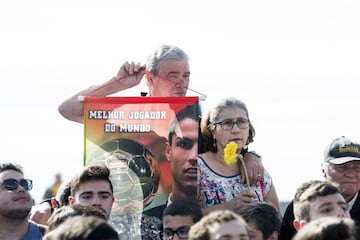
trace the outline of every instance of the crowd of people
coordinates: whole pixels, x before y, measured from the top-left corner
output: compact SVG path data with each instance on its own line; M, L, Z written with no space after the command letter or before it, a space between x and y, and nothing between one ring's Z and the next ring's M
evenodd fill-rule
M360 144L343 136L335 139L325 148L325 156L321 167L324 180L310 179L294 190L294 198L282 216L276 189L270 173L263 166L261 156L257 153L248 150L248 145L254 141L255 133L246 104L236 97L221 98L208 112L202 114L198 103L189 105L178 111L170 126L164 154L171 165L171 190L163 204L144 210L141 214L141 230L135 238L126 222L114 224L110 219L115 206L114 185L111 178L111 171L103 162L85 166L70 181L65 183L59 188L59 181L43 202L33 207L31 195L32 181L26 178L23 168L15 162L0 163L0 237L5 240L37 240L44 239L81 240L100 239L107 240L124 239L169 239L212 240L231 239L254 240L295 240L306 239L351 240L360 239ZM190 77L189 57L184 51L175 46L164 44L150 54L146 64L127 62L122 65L116 76L103 84L81 91L63 102L59 107L60 114L68 120L84 123L83 102L78 99L82 96L107 96L135 86L145 77L149 88L148 96L185 96L189 85ZM232 163L227 163L225 151L229 143L236 143L234 154L236 161ZM151 223L144 224L151 218Z

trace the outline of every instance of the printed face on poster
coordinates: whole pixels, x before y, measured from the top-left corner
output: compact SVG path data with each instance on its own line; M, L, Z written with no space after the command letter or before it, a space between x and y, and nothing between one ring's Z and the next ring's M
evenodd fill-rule
M85 123L84 158L84 165L90 165L101 163L109 167L114 190L115 203L113 208L119 208L123 211L140 212L145 208L163 204L167 201L169 195L172 191L173 177L184 183L185 188L194 184L196 166L191 168L187 162L190 158L197 160L198 134L198 120L199 116L198 105L198 97L85 97L84 108ZM188 111L192 106L196 106L196 110ZM193 120L191 128L186 125ZM192 150L193 155L189 155Z

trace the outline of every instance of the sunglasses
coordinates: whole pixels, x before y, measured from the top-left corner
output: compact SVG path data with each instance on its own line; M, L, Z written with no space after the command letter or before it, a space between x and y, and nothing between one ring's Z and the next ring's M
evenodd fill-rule
M33 187L32 180L26 179L22 179L19 181L18 181L15 179L6 179L2 182L1 186L2 185L8 190L15 190L17 189L19 185L23 187L26 191L30 191L32 188Z

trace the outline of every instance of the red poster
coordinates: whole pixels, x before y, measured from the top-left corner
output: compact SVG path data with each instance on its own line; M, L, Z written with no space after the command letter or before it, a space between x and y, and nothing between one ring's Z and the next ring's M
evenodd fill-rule
M113 184L115 201L110 221L115 225L123 225L117 230L130 233L129 239L140 239L140 226L137 222L141 217L141 213L145 210L165 203L171 191L171 185L172 179L170 165L165 153L165 148L168 138L170 126L174 120L177 113L189 105L198 104L198 97L85 97L84 111L85 123L85 146L84 165L90 165L96 163L106 164L111 169L111 179Z

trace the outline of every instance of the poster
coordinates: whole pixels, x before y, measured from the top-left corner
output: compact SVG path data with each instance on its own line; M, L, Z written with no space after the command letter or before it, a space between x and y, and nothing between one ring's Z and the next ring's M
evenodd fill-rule
M115 200L110 221L117 230L122 233L122 239L135 239L140 239L145 223L141 224L142 211L165 203L171 191L172 179L170 165L165 153L165 149L168 138L170 126L174 120L177 113L189 105L198 104L198 97L84 97L84 136L84 165L99 163L105 164L110 168ZM153 226L156 220L152 219L149 225Z

